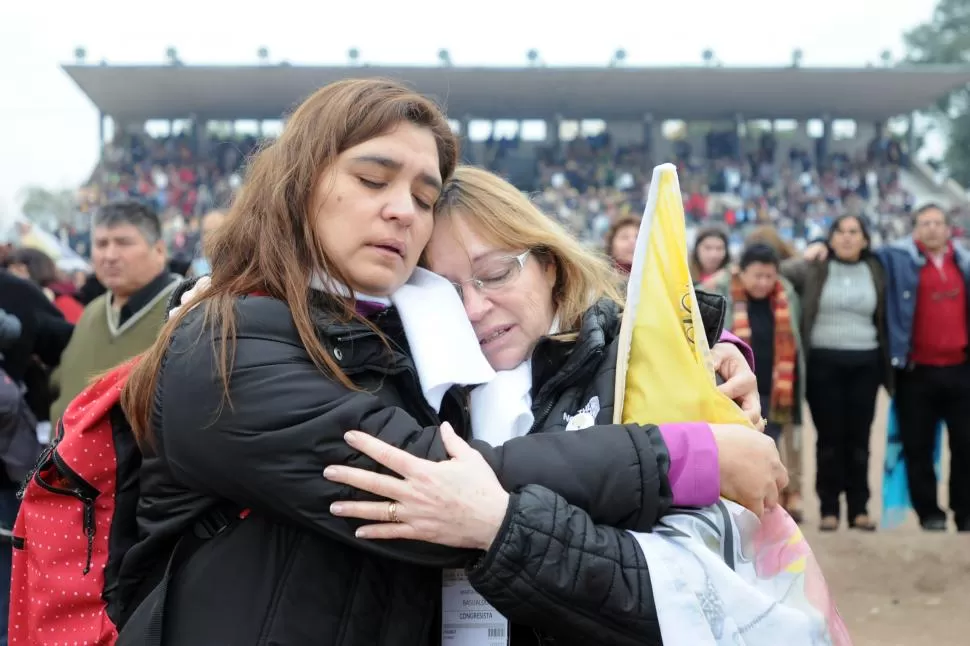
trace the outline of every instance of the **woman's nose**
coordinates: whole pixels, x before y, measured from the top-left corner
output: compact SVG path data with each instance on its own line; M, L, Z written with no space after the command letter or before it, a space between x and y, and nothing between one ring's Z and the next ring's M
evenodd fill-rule
M416 214L416 205L413 197L410 191L399 190L389 193L389 200L383 211L386 218L400 220L404 225L410 225L413 221Z
M465 285L462 291L462 297L466 314L470 321L474 323L481 320L488 311L490 307L490 301L473 284L470 283Z

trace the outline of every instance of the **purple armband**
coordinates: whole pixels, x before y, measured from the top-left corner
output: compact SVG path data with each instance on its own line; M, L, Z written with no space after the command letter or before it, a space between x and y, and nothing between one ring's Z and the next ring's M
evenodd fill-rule
M660 425L660 432L666 445L670 459L668 478L672 489L674 505L701 507L713 504L719 499L720 489L717 445L710 427L707 423L675 423Z

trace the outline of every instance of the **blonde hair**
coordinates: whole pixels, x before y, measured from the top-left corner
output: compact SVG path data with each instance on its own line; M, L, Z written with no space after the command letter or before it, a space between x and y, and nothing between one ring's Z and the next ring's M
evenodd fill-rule
M563 334L576 332L580 329L584 313L600 299L605 298L621 303L621 298L617 289L619 279L605 255L588 250L563 227L540 211L531 201L509 182L485 170L469 166L459 166L444 187L435 212L436 219L461 216L489 243L510 250L530 250L541 263L554 265L556 278L552 296Z

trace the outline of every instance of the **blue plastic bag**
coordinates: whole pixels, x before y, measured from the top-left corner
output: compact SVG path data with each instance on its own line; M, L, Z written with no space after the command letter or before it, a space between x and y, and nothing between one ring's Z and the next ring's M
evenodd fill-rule
M908 487L906 466L903 454L901 438L893 399L890 403L887 426L887 439L882 487L883 499L883 508L881 516L881 528L886 529L893 529L899 526L905 521L911 510L911 501ZM941 421L937 426L934 453L934 462L937 481L941 478L942 444L943 426Z

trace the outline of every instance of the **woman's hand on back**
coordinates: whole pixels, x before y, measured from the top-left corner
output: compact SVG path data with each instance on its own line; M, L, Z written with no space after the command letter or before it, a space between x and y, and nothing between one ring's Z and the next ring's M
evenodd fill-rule
M348 432L344 439L354 448L397 474L400 478L342 465L326 467L324 475L327 479L371 493L393 502L342 501L332 504L331 512L336 516L375 521L380 524L364 525L357 530L356 537L370 539L409 539L462 548L488 549L500 530L508 507L509 496L484 458L456 434L447 422L440 429L442 441L451 459L438 463L413 456L363 432Z
M768 436L741 425L725 424L710 424L718 450L718 460L722 496L745 507L761 517L767 509L778 505L779 493L788 483L788 473L781 461L775 442Z

